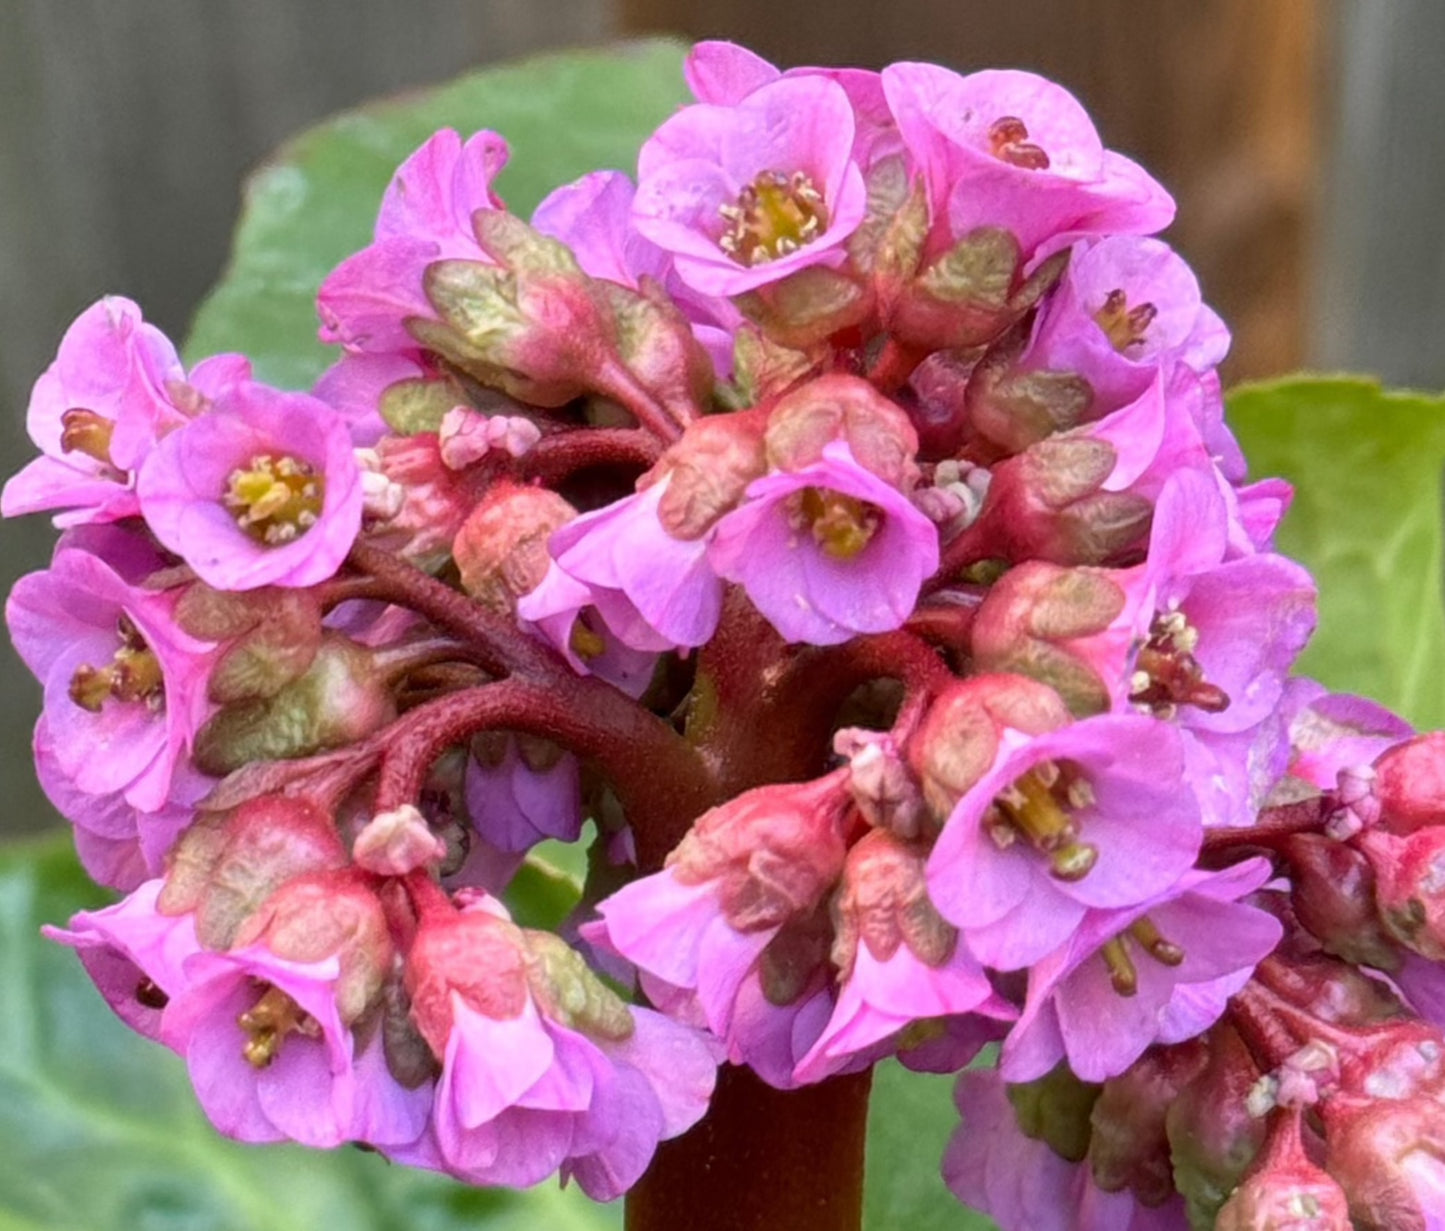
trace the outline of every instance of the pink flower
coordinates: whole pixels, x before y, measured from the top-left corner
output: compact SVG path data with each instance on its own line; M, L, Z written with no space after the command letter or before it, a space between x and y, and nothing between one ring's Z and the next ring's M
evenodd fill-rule
M822 645L839 644L857 634L895 630L910 616L922 584L938 567L938 530L899 490L859 464L846 442L834 441L824 446L820 459L793 471L777 471L749 484L746 502L720 520L708 549L708 560L718 575L741 585L757 608L786 640Z
M834 916L837 933L830 955L839 968L837 1000L826 1027L794 1070L797 1081L812 1082L844 1067L855 1053L878 1059L881 1043L892 1041L911 1024L978 1013L994 1019L1011 1020L1016 1011L996 995L982 967L926 898L924 853L884 832L874 830L849 851Z
M629 1009L589 973L576 954L554 936L516 929L498 903L483 898L459 913L438 912L424 920L408 957L406 975L414 1022L442 1065L435 1089L429 1161L469 1183L526 1187L561 1169L596 1199L611 1200L635 1182L646 1168L658 1141L681 1133L700 1118L711 1095L716 1061L701 1036L646 1009Z
M344 560L360 528L363 490L346 423L327 405L305 394L283 392L248 382L223 393L212 410L166 438L141 469L137 489L143 515L160 542L183 558L205 582L220 590L247 590L266 585L307 586L329 579Z
M463 142L456 130L443 129L432 136L400 166L384 196L371 245L344 261L325 279L318 296L322 342L344 344L348 350L377 353L416 351L420 349L404 327L407 316L435 316L422 286L426 266L437 260L456 258L491 263L476 241L472 226L473 212L502 206L490 185L507 161L507 144L495 133L482 130Z
M844 854L840 827L846 800L846 780L841 772L810 783L778 785L750 791L703 815L671 856L664 871L632 882L599 904L600 921L582 928L586 940L621 955L639 969L641 986L653 1003L674 1019L706 1027L723 1042L733 1063L747 1063L766 1081L782 1089L798 1084L793 1071L826 1026L833 1004L826 964L828 924L819 911L841 872Z
M209 710L205 687L214 646L185 634L174 622L176 595L129 585L109 563L86 550L62 544L49 570L28 575L15 584L5 612L17 651L45 688L43 731L37 731L37 751L52 785L60 792L119 798L143 813L160 813L171 800L178 773ZM134 562L133 555L153 560L154 551L139 538L115 532L113 558L122 569ZM120 836L109 823L95 819L113 837Z
M855 129L851 105L843 88L822 77L784 79L761 87L734 105L700 104L686 108L664 123L644 145L639 156L639 183L632 216L639 233L672 255L677 273L684 283L707 295L732 296L769 284L808 266L841 264L843 242L863 219L866 201L862 176L851 155Z
M1157 368L1168 371L1180 362L1201 375L1219 364L1227 351L1230 337L1221 319L1202 302L1197 280L1185 262L1162 241L1119 234L1076 245L1062 279L1041 310L1020 366L1074 372L1086 378L1093 392L1091 418L1128 403L1141 394Z
M550 547L559 568L588 588L592 603L620 640L639 649L703 646L714 635L720 615L724 586L709 561L708 536L685 540L668 533L658 518L658 507L668 489L668 477L643 490L573 520L553 534Z
M960 928L965 943L984 964L1005 971L1029 966L1068 940L1092 909L1121 909L1151 900L1174 883L1193 864L1202 836L1199 808L1185 781L1182 743L1173 727L1144 716L1107 714L1032 737L1007 733L992 768L959 800L937 842L928 864L928 894L942 915Z
M1043 1076L1063 1058L1083 1081L1097 1082L1124 1072L1152 1043L1176 1043L1204 1032L1223 1012L1227 999L1249 979L1257 962L1274 950L1283 932L1275 916L1237 900L1259 888L1273 874L1269 860L1251 859L1218 873L1190 872L1163 894L1122 911L1092 911L1067 943L1032 966L1026 1004L1004 1047L999 1071L1010 1081L1030 1081Z
M64 336L55 360L35 384L27 413L27 431L43 454L6 483L0 504L4 516L51 510L68 510L55 519L58 525L117 520L137 513L132 476L163 434L183 424L221 390L250 376L250 363L240 355L223 355L201 362L188 377L171 342L156 328L143 322L139 308L128 299L111 297L98 301L79 316Z
M939 66L899 62L882 71L883 87L907 149L923 173L936 228L945 219L948 235L956 241L980 226L1002 227L1015 235L1025 258L1035 261L1087 235L1149 234L1166 227L1174 215L1174 204L1162 187L1130 160L1104 148L1086 112L1065 89L1031 73L996 69L961 76Z

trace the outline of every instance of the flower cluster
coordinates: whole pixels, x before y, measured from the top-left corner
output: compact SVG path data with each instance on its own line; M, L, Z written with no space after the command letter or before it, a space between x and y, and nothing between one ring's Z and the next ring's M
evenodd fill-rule
M787 1091L897 1058L912 1068L952 1074L998 1043L998 1070L964 1074L943 1172L958 1196L1011 1228L1434 1227L1445 1193L1445 736L1420 736L1381 708L1288 675L1316 619L1312 579L1271 545L1290 493L1280 481L1248 482L1215 374L1229 338L1182 259L1156 237L1174 212L1165 189L1102 141L1066 91L1026 72L779 70L737 46L702 43L686 64L694 96L641 147L636 177L601 171L558 189L524 222L494 192L508 149L496 133L437 133L397 170L369 244L325 279L317 307L337 362L308 393L267 388L236 355L191 369L128 300L106 299L79 317L30 402L30 431L42 455L4 488L4 513L56 510L65 529L51 567L18 583L6 613L17 648L46 688L36 765L94 877L129 896L60 930L125 1022L183 1055L211 1120L244 1141L357 1142L477 1184L529 1185L555 1173L608 1200L638 1181L658 1145L702 1118L724 1059ZM561 931L533 927L508 888L544 839L579 842L586 816L597 829L586 889Z

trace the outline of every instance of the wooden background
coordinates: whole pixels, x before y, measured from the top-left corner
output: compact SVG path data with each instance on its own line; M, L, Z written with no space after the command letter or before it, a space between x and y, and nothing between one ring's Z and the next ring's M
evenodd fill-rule
M169 334L180 339L195 303L222 267L243 173L291 132L339 108L531 50L654 31L739 39L784 65L930 59L962 69L992 65L1034 68L1063 82L1088 105L1109 145L1137 157L1177 195L1181 211L1169 238L1193 261L1209 298L1235 330L1227 378L1261 377L1300 366L1354 367L1427 388L1445 386L1445 251L1435 219L1445 194L1445 86L1435 52L1445 47L1445 5L1433 0L1346 4L1325 0L844 0L802 6L759 0L0 0L0 471L9 474L31 455L22 424L29 389L71 318L103 293L128 294ZM32 781L27 749L39 691L7 646L0 653L0 777L9 806L0 816L0 834L34 826L48 813ZM0 525L0 586L43 564L54 536L42 519Z

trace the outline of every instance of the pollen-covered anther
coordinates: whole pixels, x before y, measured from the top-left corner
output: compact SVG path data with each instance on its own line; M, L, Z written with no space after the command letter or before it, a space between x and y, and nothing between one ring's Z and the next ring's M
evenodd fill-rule
M99 713L107 699L145 703L152 709L160 709L164 703L164 681L159 661L129 617L122 613L117 622L117 634L121 643L108 666L98 668L88 664L81 665L73 673L69 687L69 696L74 703L90 712Z
M993 122L988 131L990 150L994 157L1011 165L1029 170L1047 170L1050 165L1049 156L1041 146L1029 140L1029 132L1023 120L1014 116L1003 116Z
M60 419L61 425L60 447L63 453L80 453L108 466L113 465L110 452L115 425L113 421L85 408L70 408L63 412Z
M221 501L235 518L238 526L256 541L271 546L278 546L293 541L317 523L323 507L325 481L308 462L291 455L262 454L252 458L248 466L232 471Z
M719 247L737 263L749 267L767 263L789 255L817 239L828 226L828 211L822 195L806 172L797 171L790 176L776 171L764 171L741 190L735 203L722 205L718 210L727 225L717 242Z
M990 837L999 848L1007 848L1019 835L1048 857L1053 876L1069 881L1083 879L1097 862L1097 847L1079 840L1078 826L1070 810L1089 806L1093 801L1093 792L1086 780L1052 762L1042 762L1024 774L997 796L984 821Z
M1206 680L1204 668L1193 655L1199 644L1199 633L1182 612L1175 610L1158 614L1151 625L1149 638L1138 653L1134 670L1130 677L1130 700L1142 711L1166 720L1175 717L1178 706L1187 705L1212 713L1224 711L1230 703L1228 695L1216 685Z
M321 1026L289 996L278 988L270 986L252 1008L240 1014L236 1022L247 1037L241 1052L248 1063L258 1069L266 1068L273 1062L287 1036L294 1032L308 1038L320 1038Z
M789 508L790 521L796 530L810 532L814 540L827 555L840 560L850 560L860 554L872 539L882 520L881 512L870 503L836 491L810 486L797 493Z
M1130 307L1125 290L1117 288L1107 294L1103 304L1094 315L1094 319L1105 334L1116 351L1122 354L1131 348L1142 344L1149 328L1159 312L1153 303L1147 302Z
M574 621L569 636L569 646L581 659L594 659L602 655L606 649L606 642L601 635L589 627L580 618Z

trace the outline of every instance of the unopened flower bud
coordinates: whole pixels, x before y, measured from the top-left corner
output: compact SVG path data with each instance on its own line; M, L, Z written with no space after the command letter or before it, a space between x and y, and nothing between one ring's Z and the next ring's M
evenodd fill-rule
M1087 381L1072 372L1020 370L1016 365L1017 347L991 354L978 368L968 386L967 403L973 428L1006 456L1016 454L1053 435L1079 425L1087 417L1094 395Z
M162 913L173 915L194 911L197 917L197 934L204 946L215 949L229 948L245 921L283 884L301 875L344 868L347 854L330 816L309 800L273 795L250 800L229 814L206 814L183 835L173 854L158 905Z
M1390 970L1398 964L1398 953L1383 928L1376 910L1374 874L1366 857L1353 847L1321 835L1307 833L1290 836L1284 848L1291 867L1291 899L1298 921L1319 940L1325 951L1344 960Z
M1427 1231L1437 1225L1445 1207L1445 1111L1437 1095L1400 1099L1335 1099L1325 1106L1326 1169L1345 1192L1354 1227L1370 1231Z
M922 837L927 820L921 789L892 737L888 734L859 728L844 728L834 735L834 751L849 760L849 785L855 803L869 824L889 831L906 840Z
M667 486L658 504L657 517L664 530L675 538L691 541L702 537L722 516L743 501L747 485L767 471L762 438L763 424L760 415L743 412L735 415L707 417L690 424L679 441L669 448L645 480L651 484L666 480Z
M510 458L523 457L541 437L540 430L532 420L522 416L485 415L464 406L456 406L446 412L438 430L438 447L443 464L453 470L464 470L490 455L499 453Z
M1327 820L1325 834L1339 841L1345 841L1359 832L1376 824L1381 817L1381 805L1376 791L1378 775L1371 765L1342 768L1337 775L1336 807Z
M372 540L427 570L440 567L449 556L455 535L475 503L481 476L460 473L445 463L436 434L428 433L410 436L388 436L379 441L374 451L381 475L400 488L404 496L397 511L372 529ZM396 502L387 497L387 507Z
M1143 1205L1160 1206L1174 1194L1172 1163L1165 1128L1166 1114L1182 1088L1200 1074L1207 1060L1207 1048L1197 1040L1175 1046L1151 1049L1122 1074L1105 1082L1091 1113L1092 1133L1087 1154L1096 1184L1105 1192L1131 1191Z
M1049 687L1018 675L977 675L949 687L933 703L908 748L909 762L920 780L927 803L941 822L959 800L995 762L1003 733L1009 729L1032 736L1067 725L1072 719L1062 699Z
M395 703L386 681L373 665L371 651L338 634L326 634L307 672L269 696L225 706L198 733L193 754L195 763L204 772L221 777L253 761L297 758L360 740L396 717Z
M987 593L971 630L971 645L978 670L1015 672L1046 683L1062 697L1076 716L1108 710L1118 663L1124 663L1131 629L1115 625L1127 602L1126 591L1104 571L1086 568L1069 569L1040 561L1029 561L1009 570Z
M834 374L815 379L782 398L769 414L764 442L769 465L778 470L797 471L820 460L825 446L837 440L847 444L855 461L886 482L905 491L916 478L917 434L906 414L865 380L844 374Z
M1308 1159L1301 1141L1298 1113L1278 1112L1271 1126L1269 1141L1248 1176L1222 1208L1215 1225L1216 1231L1352 1231L1346 1195L1331 1177Z
M1102 564L1143 540L1152 516L1152 504L1139 494L1104 490L1103 484L1113 470L1117 456L1112 446L1101 440L1078 437L1055 437L1042 442L996 466L980 524L989 532L989 555L1019 562L1035 558L1062 565Z
M1374 873L1378 920L1399 943L1433 961L1445 960L1445 824L1416 830L1401 838L1380 828L1362 833L1356 842Z
M940 916L926 893L925 852L882 830L865 835L848 853L841 888L834 907L836 935L831 958L844 979L851 974L859 943L866 945L873 959L886 964L903 944L925 965L939 967L951 956L957 941L957 930Z
M452 548L464 588L473 597L496 612L510 613L517 598L532 591L543 579L551 561L547 542L554 531L575 517L575 510L560 496L544 488L497 483L467 517L456 536Z
M1403 834L1427 826L1445 824L1445 732L1432 732L1391 748L1375 762L1376 780L1375 793L1380 802L1383 825L1394 832Z
M375 815L364 824L354 841L352 853L357 865L380 876L402 876L419 868L441 863L447 855L447 846L444 840L434 833L419 809L412 805L407 804Z
M654 279L644 275L636 292L611 280L593 283L595 292L610 309L613 317L613 337L622 363L655 400L678 422L685 423L698 418L710 401L716 378L709 356L697 340L689 320Z
M197 581L186 588L176 606L176 621L191 635L226 644L211 669L206 688L210 701L220 704L273 695L286 684L300 677L312 663L322 638L322 611L319 598L313 590L287 587L270 587L238 592L219 591Z
M856 327L867 318L871 301L867 289L847 273L820 265L815 265L736 297L737 306L768 335L784 345L800 349L824 343L835 334Z

